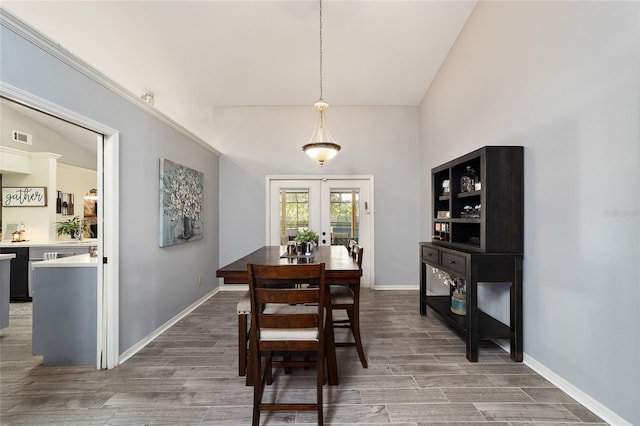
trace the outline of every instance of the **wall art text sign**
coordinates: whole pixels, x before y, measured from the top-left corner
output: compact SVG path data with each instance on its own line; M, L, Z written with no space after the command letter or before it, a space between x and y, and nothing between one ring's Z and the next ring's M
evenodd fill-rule
M2 187L2 207L42 207L47 206L47 187L35 187L28 186L24 187Z

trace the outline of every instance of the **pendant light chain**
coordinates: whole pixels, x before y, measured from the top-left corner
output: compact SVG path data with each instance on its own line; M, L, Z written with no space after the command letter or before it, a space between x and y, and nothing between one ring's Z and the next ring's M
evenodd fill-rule
M319 47L320 69L320 100L323 100L323 42L323 24L322 17L323 13L322 4L322 0L319 0L320 4L319 11L320 9L319 42Z
M342 148L336 143L331 136L326 126L325 116L325 112L329 105L323 99L323 13L322 0L319 0L319 79L320 99L313 105L318 115L315 129L309 142L302 147L303 151L311 158L317 161L322 166L324 162L333 158Z

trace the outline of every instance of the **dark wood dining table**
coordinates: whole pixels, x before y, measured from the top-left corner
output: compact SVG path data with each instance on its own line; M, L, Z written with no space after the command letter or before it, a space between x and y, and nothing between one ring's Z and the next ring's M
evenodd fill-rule
M286 246L264 246L251 253L217 270L216 276L223 279L224 284L248 284L247 264L283 265L295 263L325 263L325 285L338 284L352 286L359 286L362 272L357 263L353 260L345 246L319 246L314 249L312 256L296 257L286 257ZM329 385L339 385L333 326L330 326L333 321L329 288L325 292L326 320L325 335L328 381Z

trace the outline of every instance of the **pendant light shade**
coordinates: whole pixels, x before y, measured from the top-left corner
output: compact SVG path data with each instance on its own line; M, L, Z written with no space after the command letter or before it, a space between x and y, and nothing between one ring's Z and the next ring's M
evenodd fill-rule
M316 125L310 141L302 147L303 151L312 159L318 161L321 166L328 160L334 158L341 148L333 139L330 134L326 124L326 117L325 113L329 106L329 104L323 100L322 96L323 82L322 70L323 60L322 27L322 0L320 0L320 67L320 99L313 105L318 115Z
M333 159L341 148L332 138L326 125L326 119L325 112L329 105L323 100L321 99L313 105L318 113L316 125L312 136L308 144L304 145L302 148L305 153L311 158L317 161L322 165L328 160Z

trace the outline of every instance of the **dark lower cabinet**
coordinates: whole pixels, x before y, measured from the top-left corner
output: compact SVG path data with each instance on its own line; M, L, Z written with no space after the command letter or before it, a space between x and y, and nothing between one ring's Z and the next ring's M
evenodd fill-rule
M426 316L428 306L442 316L446 324L461 334L465 340L467 359L472 362L478 361L478 343L483 340L504 339L510 340L510 356L513 361L521 362L523 358L522 265L522 254L481 253L451 249L425 242L420 244L421 277L420 288L420 314ZM466 282L466 315L459 315L452 311L451 295L430 295L427 291L427 278L430 268L436 268ZM510 283L510 307L510 324L506 325L480 309L477 302L479 282L489 285L493 283Z
M4 247L0 249L0 253L14 253L17 257L11 260L10 275L10 302L27 301L31 301L32 300L29 294L29 287L28 283L29 279L28 269L29 265L29 247Z

